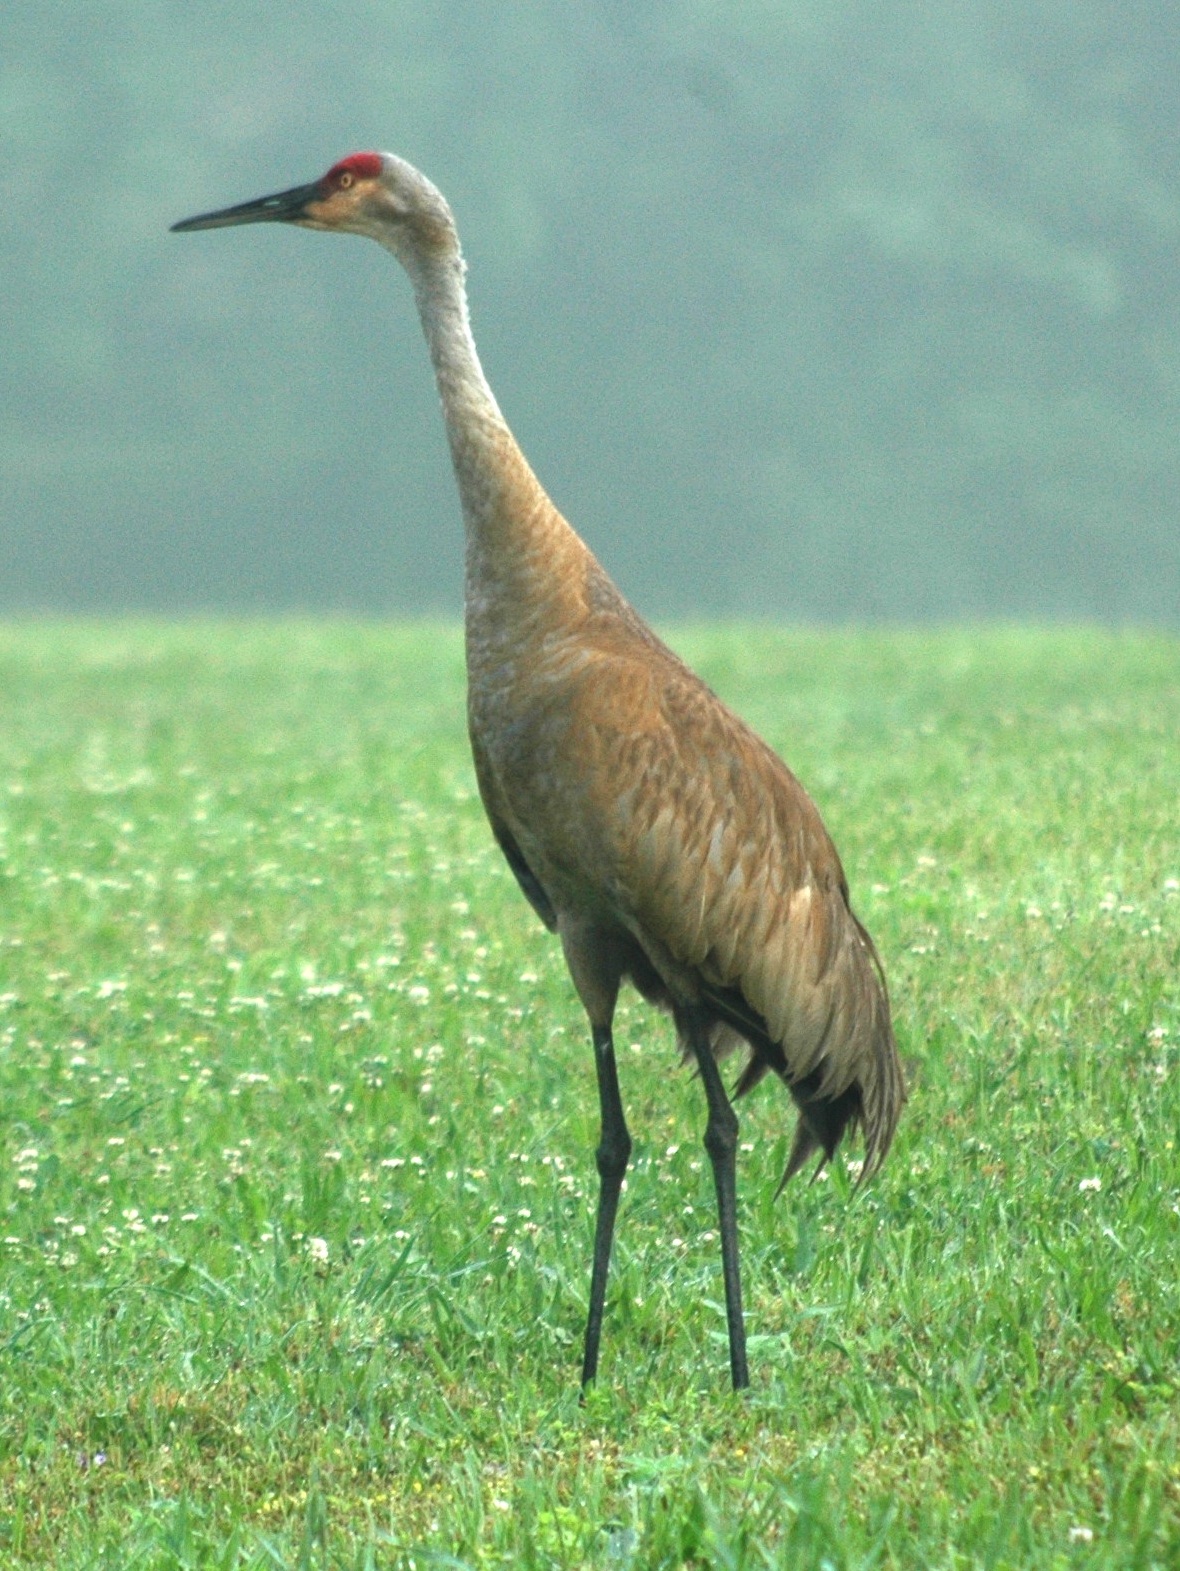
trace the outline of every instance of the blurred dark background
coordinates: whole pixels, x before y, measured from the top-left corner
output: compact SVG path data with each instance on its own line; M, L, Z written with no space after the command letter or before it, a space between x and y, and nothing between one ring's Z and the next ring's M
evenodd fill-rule
M268 227L170 237L172 220L311 179L348 150L387 147L421 165L451 199L466 246L476 338L498 398L540 477L626 590L647 613L810 619L1032 618L1180 622L1180 268L1180 24L1173 6L1080 0L994 0L950 6L790 0L394 3L110 3L47 9L18 1L0 14L0 610L346 610L378 615L459 609L459 517L429 368L405 278L376 245Z

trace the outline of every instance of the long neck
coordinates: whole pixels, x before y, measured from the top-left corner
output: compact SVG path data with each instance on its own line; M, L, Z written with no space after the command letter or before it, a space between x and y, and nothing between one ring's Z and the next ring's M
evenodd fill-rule
M467 598L469 615L499 588L509 590L515 598L535 599L561 577L562 559L583 554L586 549L558 513L526 461L495 400L479 360L469 322L463 262L457 252L414 257L407 265L436 376L462 506L466 532Z

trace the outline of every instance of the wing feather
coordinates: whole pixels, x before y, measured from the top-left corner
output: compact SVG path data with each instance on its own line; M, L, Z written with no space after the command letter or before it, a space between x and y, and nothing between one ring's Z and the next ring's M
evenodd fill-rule
M848 1097L834 1139L850 1116L864 1124L867 1174L883 1159L905 1098L883 977L872 942L850 908L846 879L837 853L809 796L778 757L690 673L664 672L644 711L647 722L639 746L633 733L615 751L607 722L599 739L608 756L607 778L614 783L614 805L630 803L630 810L612 815L615 884L641 943L646 935L681 965L696 972L708 997L740 999L745 1010L732 1006L718 1016L750 1042L753 1056L738 1085L748 1083L761 1054L796 1091L807 1124L809 1102L834 1107ZM816 1111L803 1144L832 1153L825 1116Z

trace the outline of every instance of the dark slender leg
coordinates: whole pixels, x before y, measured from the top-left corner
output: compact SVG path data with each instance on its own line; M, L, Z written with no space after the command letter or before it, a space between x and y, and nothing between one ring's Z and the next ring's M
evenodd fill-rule
M749 1386L741 1291L736 1209L736 1153L739 1124L723 1085L709 1042L707 1028L699 1021L689 1020L687 1034L698 1063L708 1102L708 1118L704 1143L712 1164L718 1204L732 1380L735 1391Z
M601 1112L601 1137L595 1158L601 1181L594 1250L588 1321L586 1329L582 1381L583 1388L596 1378L603 1311L614 1225L621 1186L631 1151L631 1140L626 1124L620 1096L612 1037L609 1027L593 1027L593 1038Z

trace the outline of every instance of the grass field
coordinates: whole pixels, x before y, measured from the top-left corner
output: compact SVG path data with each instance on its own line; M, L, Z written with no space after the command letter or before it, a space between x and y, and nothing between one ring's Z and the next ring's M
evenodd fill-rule
M597 1106L587 1031L559 956L494 852L475 794L462 725L462 649L455 629L293 625L34 625L0 628L0 1261L0 1564L16 1568L447 1567L1177 1567L1180 1551L1180 642L1079 632L787 633L739 628L683 631L675 643L783 753L819 800L887 966L912 1097L886 1170L855 1196L844 1166L771 1202L793 1120L784 1093L767 1082L743 1105L739 1184L753 1389L731 1394L701 1087L677 1065L668 1024L628 997L616 1033L636 1154L620 1216L599 1386L580 1409L576 1385L592 1236Z

